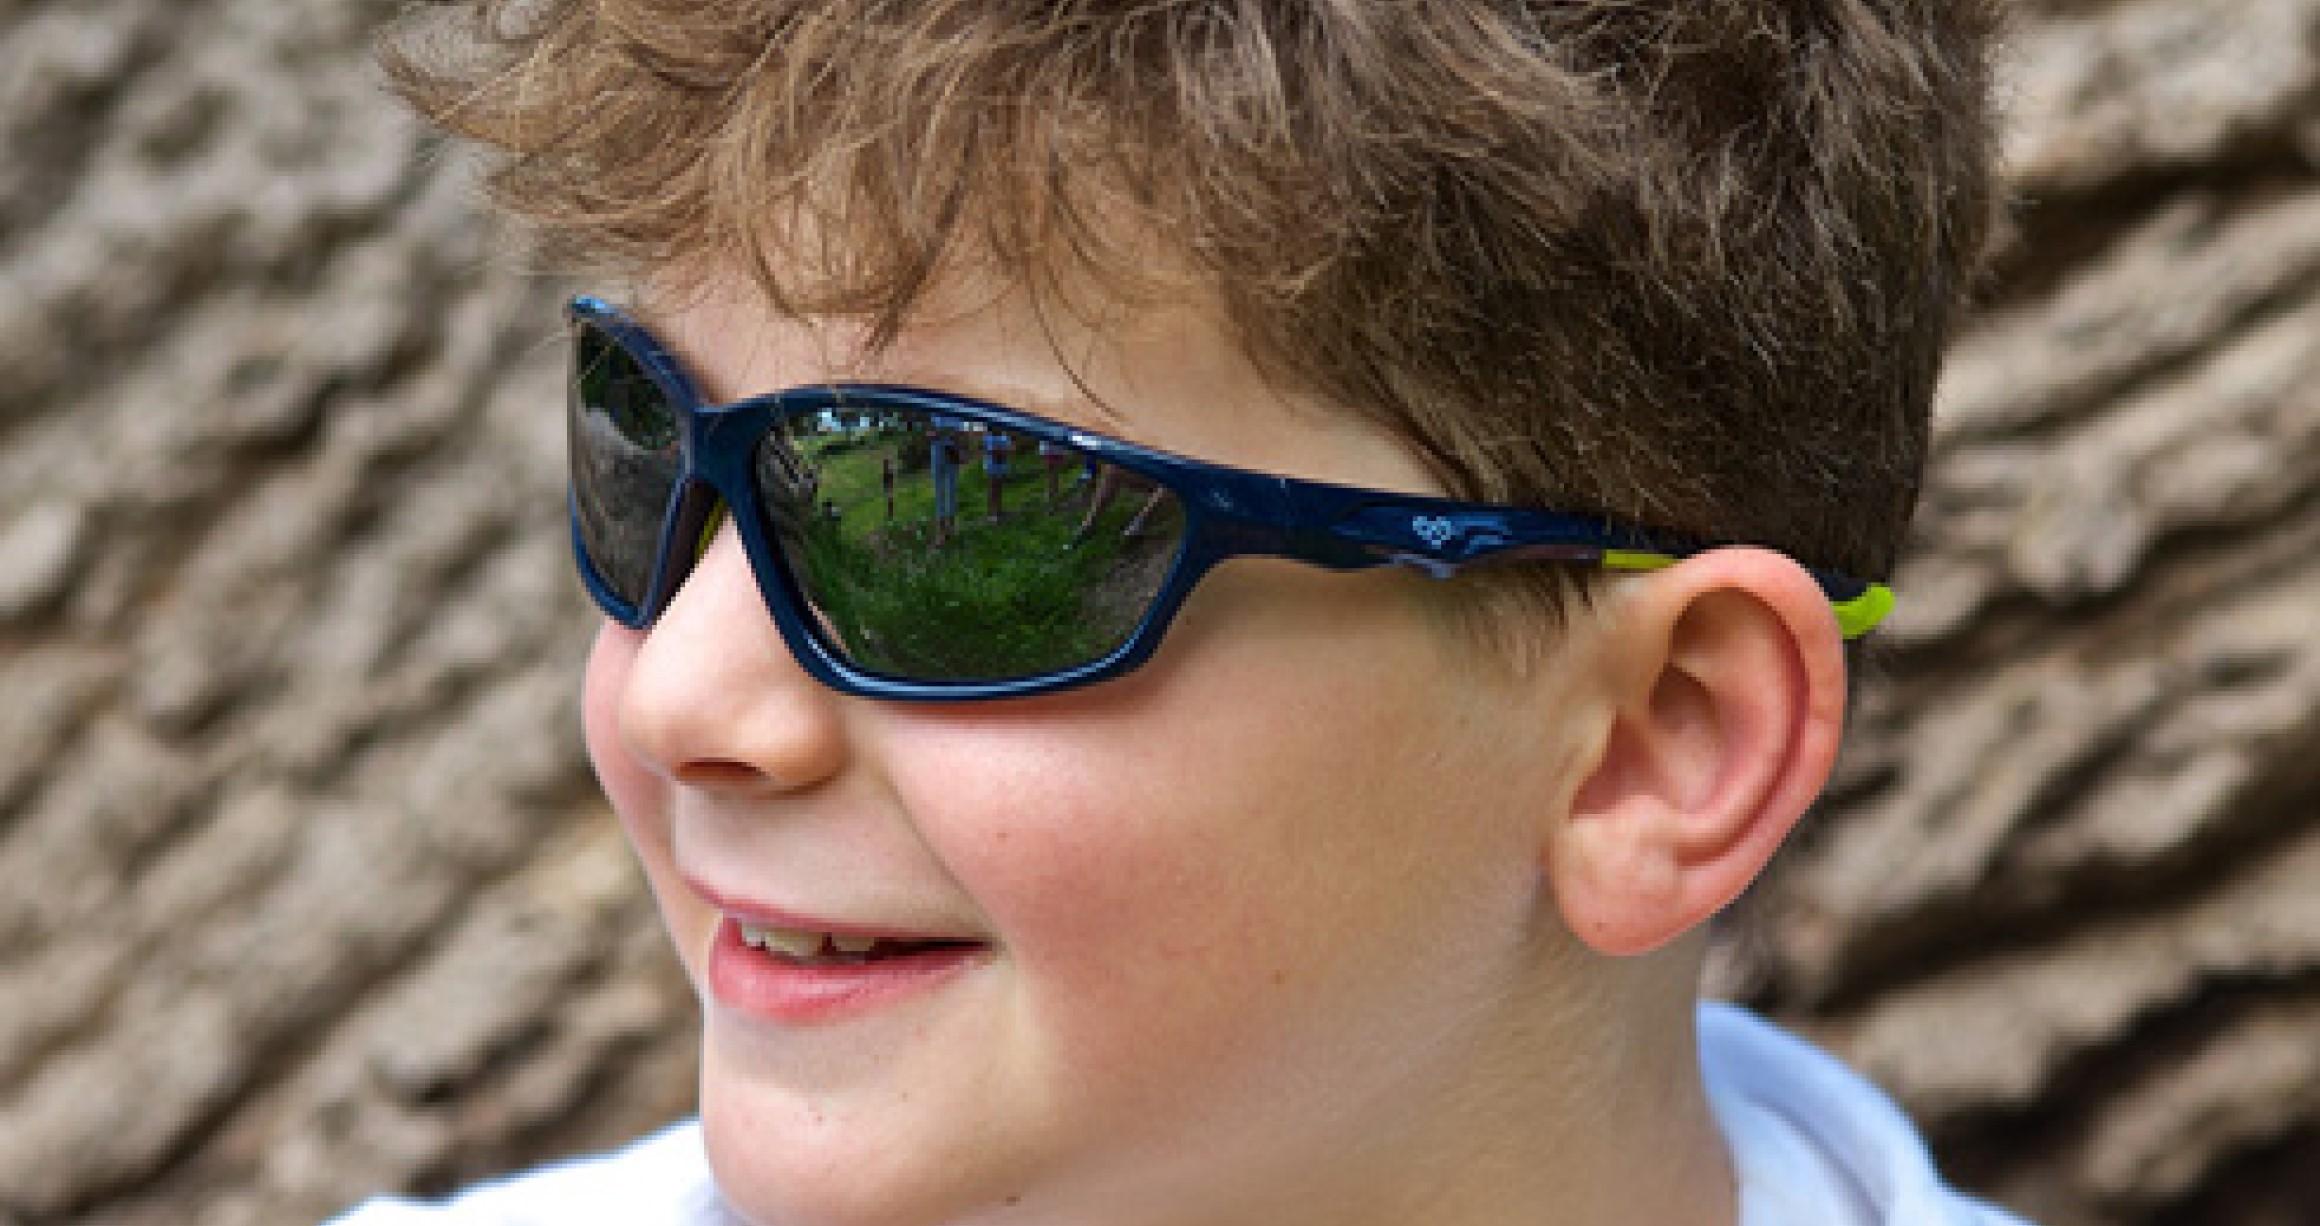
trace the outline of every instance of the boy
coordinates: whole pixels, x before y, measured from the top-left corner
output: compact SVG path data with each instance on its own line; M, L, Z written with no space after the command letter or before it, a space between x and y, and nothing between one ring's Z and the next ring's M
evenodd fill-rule
M442 124L510 152L500 198L631 287L625 305L574 304L573 496L582 576L609 619L586 670L587 743L704 1007L701 1118L617 1155L474 1191L440 1212L379 1205L350 1219L1169 1226L2005 1222L1943 1188L1899 1113L1834 1063L1738 1012L1694 1003L1706 923L1753 879L1825 782L1844 718L1847 637L1874 623L1917 482L1939 349L1987 228L1986 9L1970 1L1168 0L1134 6L983 0L490 0L388 58L402 89ZM1057 446L1160 491L1159 538L1031 560L958 555L979 584L919 601L922 566L794 511L781 478L806 453L838 471L848 419L909 428L953 416Z

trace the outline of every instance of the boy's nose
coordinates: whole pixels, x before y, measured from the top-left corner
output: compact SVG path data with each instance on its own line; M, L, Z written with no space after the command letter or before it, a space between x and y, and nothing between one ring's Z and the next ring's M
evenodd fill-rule
M626 677L619 710L621 734L635 754L670 778L689 785L741 790L790 790L812 786L841 771L846 755L841 698L812 679L797 663L764 604L737 533L725 523L644 639Z

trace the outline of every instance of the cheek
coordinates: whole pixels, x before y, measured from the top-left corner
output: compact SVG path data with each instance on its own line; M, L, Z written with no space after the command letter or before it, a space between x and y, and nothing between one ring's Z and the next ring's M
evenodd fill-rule
M656 837L665 845L666 825L660 819L656 781L628 748L620 728L620 706L630 670L641 645L641 635L608 621L599 631L586 665L582 708L586 746L598 779L632 836Z
M629 748L620 730L620 702L642 638L637 632L606 621L595 640L585 670L582 711L587 750L601 787L610 801L637 856L679 952L698 982L697 942L685 940L684 919L670 908L690 905L673 866L664 781L644 766Z
M1076 770L1034 769L1006 788L974 835L943 848L954 872L975 898L1004 945L1011 1016L1021 1019L1035 1067L1057 1070L1073 1088L1070 1118L1093 1134L1147 1138L1154 1146L1168 1147L1218 1121L1249 1114L1242 1094L1256 1085L1256 1070L1286 1063L1295 1019L1257 997L1279 994L1296 959L1266 912L1266 893L1233 867L1233 849L1214 845L1184 823L1200 798L1184 790L1135 785L1136 774L1096 768L1083 754Z
M1508 849L1481 842L1486 825L1458 826L1460 764L1412 747L1394 659L1381 644L1365 669L1332 668L1268 641L1263 652L1204 651L1141 687L1009 726L931 730L916 742L948 763L911 806L952 819L927 833L1006 942L1026 1008L1072 1062L1131 1080L1124 1092L1165 1098L1183 1092L1187 1070L1212 1070L1250 1086L1406 1023L1412 979L1443 968L1433 952L1492 924L1511 931L1532 877ZM1432 995L1444 1004L1472 986L1443 982Z

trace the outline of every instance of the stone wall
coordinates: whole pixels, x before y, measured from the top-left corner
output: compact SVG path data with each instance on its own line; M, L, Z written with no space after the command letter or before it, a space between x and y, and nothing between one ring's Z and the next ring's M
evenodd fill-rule
M579 751L575 678L590 624L565 553L554 292L474 207L467 174L377 90L364 39L395 5L264 0L74 0L0 6L0 527L0 1095L0 1222L294 1223L382 1187L435 1187L627 1133L682 1112L689 1097L690 1006Z
M0 0L0 1062L0 1223L300 1223L381 1188L431 1189L630 1135L686 1109L692 1059L690 1006L578 748L575 677L591 618L567 573L552 286L474 206L466 168L378 94L363 42L394 0ZM1717 982L1826 1040L1898 1092L1965 1180L2058 1225L2301 1222L2320 1204L2320 256L2320 0L2051 0L2026 7L2010 74L2020 232L1946 384L1937 467L1885 657L1837 790L1717 964Z
M1934 1133L1957 1173L2053 1223L2274 1223L2320 1215L2320 5L2306 0L2053 1L2031 12L2017 40L2009 147L2021 228L1980 325L1956 346L1941 402L1939 449L1914 551L1896 582L1906 599L1827 819L1785 865L1733 979L1887 1083Z

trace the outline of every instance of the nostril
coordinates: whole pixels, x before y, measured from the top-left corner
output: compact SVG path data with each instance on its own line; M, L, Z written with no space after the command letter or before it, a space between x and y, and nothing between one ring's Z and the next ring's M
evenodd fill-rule
M745 763L730 760L702 759L680 763L672 773L676 781L688 786L710 789L726 789L746 787L766 780L764 772Z

